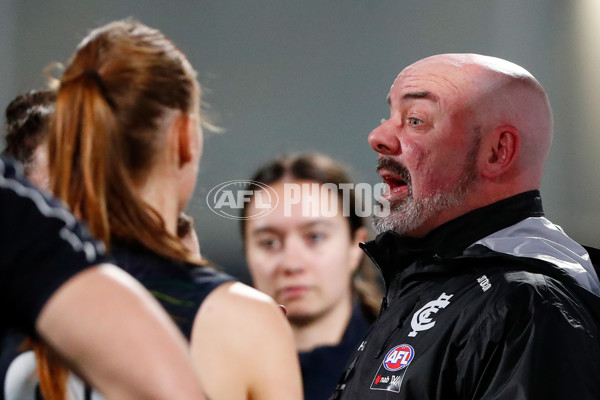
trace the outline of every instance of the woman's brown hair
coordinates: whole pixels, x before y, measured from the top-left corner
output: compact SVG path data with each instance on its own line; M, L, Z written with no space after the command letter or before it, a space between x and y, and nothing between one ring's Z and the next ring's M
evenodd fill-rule
M165 139L164 122L169 111L179 111L187 115L197 113L200 93L195 72L182 52L159 31L133 20L124 20L110 23L91 32L81 43L68 63L61 79L54 113L50 122L49 151L50 189L68 205L75 214L86 222L92 234L104 240L109 248L112 239L137 242L166 258L181 262L202 263L176 235L168 232L161 216L138 195L135 189L147 176ZM40 375L40 386L45 400L62 399L65 394L65 374L38 345L34 345L38 358L38 371L47 373Z
M136 185L146 177L163 142L165 136L161 124L167 111L177 110L187 114L194 113L199 101L199 90L194 71L182 52L159 31L132 20L124 20L111 23L93 31L81 43L62 76L54 114L51 123L49 145L50 182L52 191L69 205L74 213L86 222L92 234L104 240L108 247L113 238L140 243L161 255L179 261L198 262L177 237L166 231L163 219L135 192Z
M345 169L340 162L320 153L308 153L298 155L282 156L275 159L259 168L251 178L251 182L246 189L253 192L261 189L260 184L274 184L285 179L310 181L321 184L333 184L337 186L340 199L346 192L349 196L347 203L349 207L347 218L353 239L359 228L366 226L365 218L358 215L357 211L356 194L354 189L344 190L342 185L352 183ZM353 276L352 285L353 292L357 299L363 313L369 322L373 322L376 318L379 311L382 296L375 269L367 258L363 257L362 261ZM248 208L251 202L245 202L240 221L241 235L245 238L245 226Z

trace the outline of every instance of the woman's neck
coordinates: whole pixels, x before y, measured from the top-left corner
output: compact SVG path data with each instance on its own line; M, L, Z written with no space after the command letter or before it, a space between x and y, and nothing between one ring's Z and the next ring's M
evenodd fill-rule
M342 302L325 314L310 320L304 319L295 321L294 318L290 318L296 349L300 352L305 352L321 346L332 346L340 343L350 321L352 314L352 302L349 298L348 301Z
M148 205L160 215L164 222L167 231L173 235L176 235L177 229L177 218L179 214L179 208L175 194L177 189L170 184L169 180L165 179L147 179L143 184L139 185L137 189L140 196Z

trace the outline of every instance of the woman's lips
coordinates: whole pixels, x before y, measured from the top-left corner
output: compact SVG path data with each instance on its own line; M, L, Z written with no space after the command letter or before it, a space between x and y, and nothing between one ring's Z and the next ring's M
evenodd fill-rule
M307 293L310 289L310 286L300 285L296 285L292 286L288 286L283 288L279 290L279 297L283 299L287 299L287 300L296 298L301 297Z

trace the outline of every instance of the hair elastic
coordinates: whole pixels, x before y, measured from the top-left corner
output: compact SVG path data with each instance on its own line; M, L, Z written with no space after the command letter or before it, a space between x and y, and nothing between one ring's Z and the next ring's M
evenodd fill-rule
M115 104L112 100L108 94L108 92L103 80L97 70L93 69L87 69L83 71L82 76L88 77L92 79L95 83L100 91L102 96L110 107L114 110L116 108Z

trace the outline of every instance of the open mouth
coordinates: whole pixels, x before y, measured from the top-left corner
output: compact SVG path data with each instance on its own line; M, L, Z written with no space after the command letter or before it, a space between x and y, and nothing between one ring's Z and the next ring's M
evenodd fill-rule
M411 179L408 170L398 162L392 159L386 158L380 158L378 164L377 171L383 179L383 182L389 186L388 197L396 193L400 193L410 195L411 189Z
M399 200L404 199L411 195L411 191L410 186L406 179L400 176L393 174L388 171L379 171L384 183L388 185L389 191L382 196L390 200Z
M394 193L406 189L410 188L409 187L406 181L402 177L391 175L393 174L387 174L382 171L381 175L383 179L384 183L386 183L389 187L389 193Z

